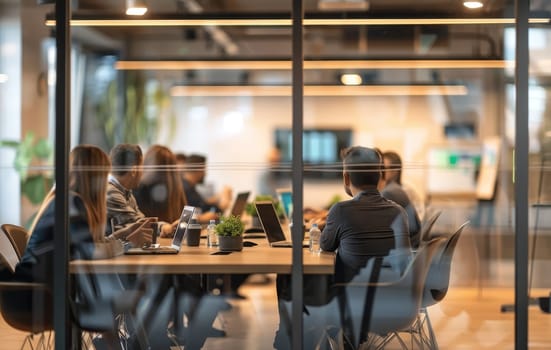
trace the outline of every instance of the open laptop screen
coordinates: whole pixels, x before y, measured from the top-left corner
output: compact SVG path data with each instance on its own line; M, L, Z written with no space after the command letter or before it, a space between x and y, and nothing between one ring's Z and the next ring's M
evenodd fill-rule
M231 210L230 214L234 216L240 216L243 214L248 198L250 194L250 190L246 192L242 192L238 193Z
M172 243L172 247L179 250L183 240L187 232L188 225L194 213L195 207L191 206L185 206L182 212L175 232L173 238Z
M271 201L262 201L260 202L255 202L256 207L259 219L263 228L270 244L271 243L287 240L281 226L280 222L275 209Z
M292 193L291 189L276 189L277 195L278 195L278 199L282 206L284 210L285 215L288 220L292 220L292 209L293 211Z

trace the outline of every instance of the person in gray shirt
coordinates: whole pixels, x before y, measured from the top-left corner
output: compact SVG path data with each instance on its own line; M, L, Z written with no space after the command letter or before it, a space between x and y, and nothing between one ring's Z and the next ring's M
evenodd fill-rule
M117 230L143 220L146 216L140 209L132 191L137 188L142 178L143 172L143 154L139 145L131 144L118 144L111 150L110 155L112 165L112 169L108 178L107 197L107 222L106 229L108 235L113 229ZM170 236L175 229L176 223L159 222L161 238Z
M110 151L110 157L112 165L112 169L108 179L107 196L107 223L106 228L108 232L134 223L146 217L140 210L132 191L138 185L143 173L142 167L143 163L143 155L140 146L131 144L118 144Z
M343 165L343 179L345 191L352 199L339 202L332 206L328 213L321 237L321 248L325 251L337 251L336 265L334 278L336 282L346 282L350 280L365 266L370 258L387 256L392 252L411 251L407 215L404 209L394 202L383 197L377 189L382 176L383 164L382 156L378 150L364 147L352 147L342 151Z
M381 196L378 189L382 176L383 164L382 156L378 150L369 148L356 146L343 150L341 155L343 160L343 180L345 192L353 198L333 204L325 219L321 218L317 220L318 226L323 227L320 242L323 251L337 251L334 275L303 275L303 299L305 306L303 347L307 349L313 348L332 313L331 302L340 293L338 288L334 288L334 283L346 283L350 281L365 268L370 260L380 258L382 267L389 267L401 273L411 258L411 249L406 211L401 206ZM291 292L292 288L290 275L277 275L276 284L280 314L280 322L273 344L276 349L290 349L289 329L291 328L286 312L281 312L292 299Z

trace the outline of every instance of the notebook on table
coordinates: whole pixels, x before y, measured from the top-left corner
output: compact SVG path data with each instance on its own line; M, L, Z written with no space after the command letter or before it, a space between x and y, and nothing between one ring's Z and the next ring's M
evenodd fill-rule
M139 248L131 248L126 251L125 254L133 255L150 254L178 254L180 250L183 241L187 233L188 225L192 217L196 207L190 206L184 206L170 246L155 246Z
M292 241L288 240L280 222L273 204L271 201L260 201L254 203L263 229L266 235L267 240L271 247L292 247ZM302 246L304 247L308 247L307 243L303 241ZM290 235L289 230L286 230L288 235Z

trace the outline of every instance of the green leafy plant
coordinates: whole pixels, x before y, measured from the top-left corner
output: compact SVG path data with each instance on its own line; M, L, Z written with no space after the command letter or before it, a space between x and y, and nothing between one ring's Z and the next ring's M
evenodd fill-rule
M217 235L222 236L229 236L233 237L242 235L244 228L244 224L239 217L232 215L220 218L220 223L216 225L216 231Z
M256 206L255 208L254 202L261 201L270 201L274 202L273 196L269 195L257 195L254 200L253 202L250 202L246 204L245 211L248 215L253 216L257 216Z
M285 212L283 207L281 203L275 199L270 195L257 195L254 200L253 202L250 202L246 204L245 211L248 215L253 216L258 216L254 202L267 201L271 201L274 205L277 214L280 218L284 216Z
M35 136L33 132L28 132L22 141L12 141L8 140L0 141L0 146L7 147L15 149L14 168L19 174L21 181L21 193L28 198L31 203L35 205L40 204L53 184L53 177L51 171L47 170L43 170L44 166L51 165L52 159L53 148L48 140L41 138L35 141ZM34 171L30 165L37 162L41 163L39 168Z

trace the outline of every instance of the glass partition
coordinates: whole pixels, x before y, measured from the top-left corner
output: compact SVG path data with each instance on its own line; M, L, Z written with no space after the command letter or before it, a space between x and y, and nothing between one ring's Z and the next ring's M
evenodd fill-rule
M516 116L514 7L509 1L481 3L482 8L428 2L304 1L302 128L293 119L293 57L292 2L254 1L148 1L145 15L125 14L129 7L140 2L80 1L72 5L70 92L71 98L69 229L72 247L69 269L71 317L65 321L79 331L70 341L90 347L119 343L125 348L234 348L255 349L290 348L293 332L302 329L303 348L386 344L386 348L513 348L515 344L515 231L515 184ZM53 149L64 142L56 137L54 5L4 1L0 3L0 183L0 224L15 224L38 237L32 219L49 217L47 196L54 180ZM527 346L546 348L551 341L546 334L549 287L545 275L548 147L546 45L548 17L544 4L532 2L530 26L528 214L529 230L529 338ZM5 348L18 348L26 335L9 318L29 310L17 307L23 296L3 291L1 334L11 341ZM304 247L300 269L289 247L272 247L275 241L289 241L291 228L303 227L306 247L315 236L314 223L320 228L321 253ZM292 308L292 271L303 271L303 328ZM33 294L32 315L60 317L48 309L49 296L41 288ZM221 247L232 230L243 231L237 250ZM294 166L294 135L301 141L303 168ZM51 253L50 246L28 250L13 246L29 258ZM293 174L303 173L302 193L293 193ZM291 221L298 210L305 220L299 226ZM53 342L48 332L46 338L34 337L33 341ZM25 281L49 282L26 275ZM231 222L230 213L239 216L241 222ZM105 320L100 326L85 322Z
M549 48L545 41L540 39L549 36L549 30L544 26L534 24L529 27L529 87L528 91L529 111L528 115L529 145L529 186L528 199L529 207L528 274L529 314L529 344L544 344L549 342L549 337L537 331L537 325L548 322L547 318L549 311L549 283L545 277L544 268L549 258L545 243L548 230L548 224L545 219L548 211L549 198L547 192L549 184L549 133L548 88L546 82L548 74L545 57L545 53ZM545 5L531 2L531 11L543 11Z
M0 331L5 338L3 347L13 349L28 346L53 345L51 290L48 286L48 279L32 279L25 269L26 264L33 258L27 250L30 228L43 200L52 187L53 179L53 137L48 130L49 120L49 101L48 61L45 46L48 39L48 31L42 24L46 12L35 5L26 5L11 1L1 1L0 6L0 190L3 199L0 205L0 242L2 260L0 289L1 297L1 312ZM28 284L34 280L42 284ZM44 248L52 249L50 245Z

